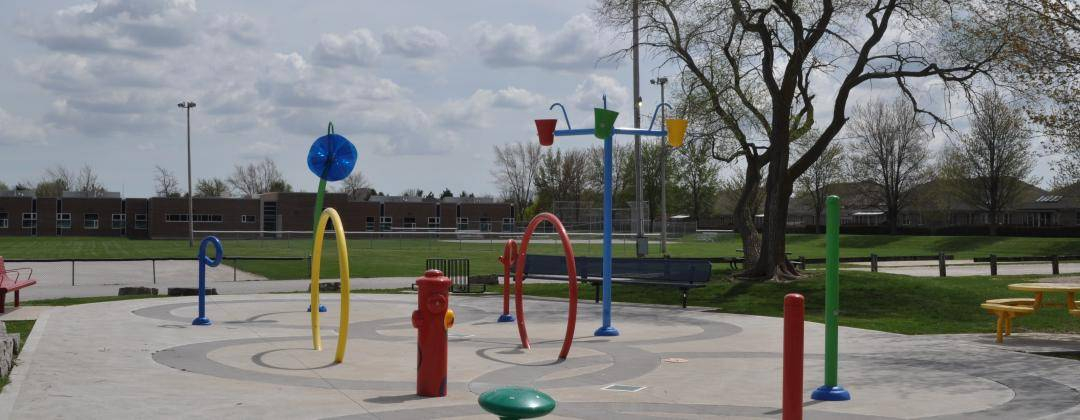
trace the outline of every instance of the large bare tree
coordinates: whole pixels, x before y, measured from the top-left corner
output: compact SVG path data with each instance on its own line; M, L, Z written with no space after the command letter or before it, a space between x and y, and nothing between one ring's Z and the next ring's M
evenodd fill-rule
M1032 171L1036 162L1036 156L1032 150L1031 137L1022 112L1010 106L995 92L980 97L976 100L970 133L948 144L945 156L946 163L943 167L944 174L950 181L959 197L968 203L987 212L991 235L995 235L1003 212L1012 207L1020 200L1032 179Z
M538 166L535 180L537 208L544 210L552 210L554 201L582 201L589 189L590 177L594 171L590 169L590 154L587 150L577 149L548 149L542 155Z
M338 191L346 194L350 200L357 201L367 200L374 191L370 182L359 169L355 169L350 175L343 179Z
M866 188L863 192L885 212L890 233L897 233L899 214L910 204L912 189L928 180L929 151L928 146L930 137L908 102L898 99L891 102L876 101L856 107L850 130L855 138L849 148L851 155L850 166L852 178Z
M503 199L511 203L515 208L517 220L525 220L525 209L532 203L535 190L535 184L541 153L541 145L534 142L518 142L502 146L496 145L494 149L495 157L495 164L491 173Z
M264 160L243 165L235 165L233 174L227 179L228 183L244 197L251 198L267 192L288 192L292 189L276 166L275 162L269 158L265 158Z
M75 178L74 182L71 186L71 190L81 194L86 197L93 197L105 192L105 187L99 182L97 174L89 164L85 164L79 171Z
M779 0L599 0L598 13L606 24L624 29L632 27L634 3L638 3L644 44L669 62L677 63L701 85L709 99L710 109L732 135L748 165L766 170L766 194L762 241L758 260L739 276L754 279L791 279L799 274L786 258L787 215L794 182L819 158L848 121L847 104L854 89L873 81L891 81L912 103L915 110L945 122L922 107L911 87L921 79L935 78L948 88L967 88L976 76L985 73L1002 48L1002 42L970 42L956 22L968 19L967 9L973 1L889 0L838 2L829 0L796 2ZM803 153L793 153L792 145L817 125L820 130ZM766 152L758 154L753 141L758 132L769 142ZM816 105L829 109L827 120L816 122Z
M830 145L817 161L812 164L803 175L798 178L797 183L798 189L797 194L809 203L814 215L815 230L820 230L823 224L821 217L825 207L826 199L830 192L830 187L844 179L844 148L840 143Z
M159 197L181 197L179 182L172 172L167 169L160 166L155 166L155 186L156 192Z

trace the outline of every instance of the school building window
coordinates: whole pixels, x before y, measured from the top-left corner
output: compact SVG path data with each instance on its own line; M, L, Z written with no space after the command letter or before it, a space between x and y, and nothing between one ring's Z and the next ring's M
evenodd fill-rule
M111 229L124 229L126 226L126 214L120 213L115 213L111 215Z
M135 218L134 229L139 230L147 230L147 214L135 214Z
M388 231L391 230L392 221L392 217L384 216L380 218L380 230Z
M502 230L505 231L513 231L514 227L514 218L503 218L502 225L503 223Z
M439 217L428 217L428 227L431 228L439 228L441 223L441 218Z
M480 229L482 232L486 232L491 230L491 226L490 219L486 218L480 218L479 221Z
M374 231L376 226L375 217L369 216L365 218L365 230L370 231Z
M71 229L71 213L56 213L56 227L59 229Z
M8 219L9 221L8 213L4 212L0 212L0 229L4 229L8 228L9 223Z
M468 229L469 219L463 217L459 217L457 220L457 230L466 230Z
M22 226L24 229L37 228L37 213L22 213Z
M98 214L84 214L84 229L98 229L99 223L99 219Z
M218 214L194 214L192 221L199 223L221 223L223 219L222 215ZM166 222L188 222L188 214L166 214Z
M416 228L416 224L415 219L414 217L406 217L402 220L404 221L403 226L403 227L413 229L411 228Z
M256 223L256 216L252 215L241 215L241 223L249 224L253 223Z

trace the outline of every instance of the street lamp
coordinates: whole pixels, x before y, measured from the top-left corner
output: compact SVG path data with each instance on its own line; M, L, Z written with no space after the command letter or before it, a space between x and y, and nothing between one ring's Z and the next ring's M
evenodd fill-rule
M666 195L666 184L667 178L666 169L666 165L668 153L668 145L665 138L661 145L662 149L660 166L661 190L660 204L661 218L661 240L660 247L662 256L667 256L667 226ZM665 86L668 81L667 77L657 77L659 78L649 80L652 85L659 85L660 89L660 103L666 103L665 98ZM661 122L666 121L666 109L660 106L661 112ZM666 129L662 125L661 130Z
M189 247L193 247L194 241L193 214L192 174L191 167L191 136L190 113L191 109L195 107L196 103L189 101L178 103L178 107L186 110L187 122L187 161L188 195L188 204L189 210L188 214L189 224Z

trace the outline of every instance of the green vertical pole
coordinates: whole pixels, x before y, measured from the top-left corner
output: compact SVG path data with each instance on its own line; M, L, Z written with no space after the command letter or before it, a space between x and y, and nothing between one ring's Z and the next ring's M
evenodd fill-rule
M826 270L825 323L826 328L824 369L825 383L813 392L811 399L825 401L841 401L850 400L850 395L838 382L838 322L839 300L839 252L840 198L831 194L826 200Z
M318 229L318 222L323 211L325 190L326 188L325 169L323 174L320 178L314 208L311 245L308 248L313 250L315 241L315 236ZM327 135L333 134L333 126L331 121L328 125L328 130ZM318 307L319 312L327 312L327 308L320 302L319 309ZM309 265L309 269L313 268L313 264ZM312 308L308 307L308 312L310 312Z

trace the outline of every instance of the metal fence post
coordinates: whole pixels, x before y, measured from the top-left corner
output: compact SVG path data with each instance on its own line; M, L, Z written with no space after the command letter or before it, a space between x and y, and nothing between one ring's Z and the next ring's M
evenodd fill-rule
M872 253L870 254L871 272L878 272L878 257L876 254Z
M996 254L991 254L989 259L990 261L990 272L991 276L996 276L998 272L997 259L997 258Z
M940 277L946 277L945 252L939 252L938 256L939 274Z
M1059 256L1057 255L1053 255L1052 257L1051 255L1052 270L1052 274L1056 275L1060 274L1059 265Z
M152 280L153 284L156 284L156 259L151 259L152 265Z

